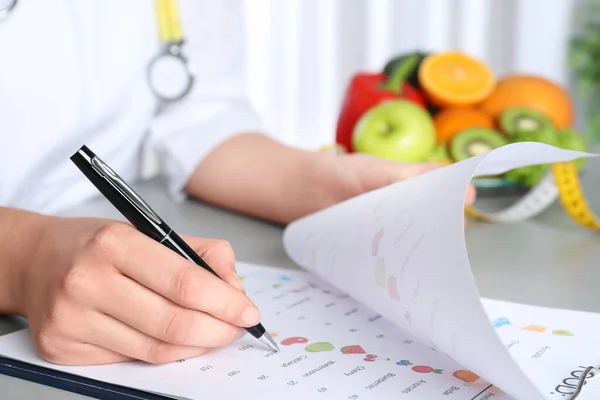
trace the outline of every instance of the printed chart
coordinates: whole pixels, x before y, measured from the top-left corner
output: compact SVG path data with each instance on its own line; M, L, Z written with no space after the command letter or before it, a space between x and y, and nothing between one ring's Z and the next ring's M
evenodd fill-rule
M243 280L249 295L261 309L265 326L279 328L272 333L282 350L280 354L264 353L260 358L277 361L277 368L266 364L273 385L279 386L284 385L294 392L313 398L314 394L327 393L333 398L360 399L364 398L397 399L400 392L409 398L438 399L454 398L467 400L498 399L510 399L506 395L473 372L456 363L446 355L418 338L404 332L390 322L319 279L304 273L285 274L248 270ZM252 338L246 337L239 341L247 346L254 346ZM215 353L215 362L220 357ZM376 243L372 249L376 253Z
M446 355L404 332L387 320L334 288L302 272L285 273L256 266L240 264L238 268L248 294L260 308L263 322L279 345L281 353L270 352L248 334L230 345L213 351L200 357L157 366L134 363L115 364L110 366L64 367L48 364L37 357L26 330L0 339L0 353L40 365L108 382L189 399L203 399L218 393L220 398L232 398L237 396L282 399L330 398L343 399L406 399L514 400L471 371L455 362Z

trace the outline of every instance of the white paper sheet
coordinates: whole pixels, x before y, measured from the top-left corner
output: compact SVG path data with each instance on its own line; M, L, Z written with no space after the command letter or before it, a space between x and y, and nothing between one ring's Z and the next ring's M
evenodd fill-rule
M482 303L471 273L463 233L463 205L467 186L473 175L484 175L528 164L573 160L583 154L534 143L520 143L360 196L291 224L285 232L284 243L290 256L312 274L271 269L239 263L249 295L259 305L265 326L281 344L281 354L266 353L252 337L248 336L231 345L198 358L160 366L132 363L92 367L62 367L46 363L37 356L27 330L0 338L0 354L35 364L134 388L192 399L245 397L256 398L302 398L395 399L404 397L431 400L454 398L464 400L556 399L564 397L553 389L581 363L600 362L600 358L579 351L565 354L594 340L591 336L547 336L547 343L561 351L546 351L532 363L531 353L540 342L530 339L535 332L518 328L535 314L511 304L489 301ZM597 314L585 318L563 312L561 329L583 331L577 323L585 325L598 320ZM494 320L507 317L513 324L498 328ZM550 313L545 320L535 323L550 327L555 314ZM543 376L544 371L551 371L549 379ZM523 344L509 346L515 339Z
M483 307L470 269L463 231L464 196L472 177L498 173L529 164L569 161L581 157L582 153L566 151L538 143L521 143L505 146L487 154L475 157L402 183L363 195L331 208L296 221L287 228L284 238L287 252L294 261L348 293L365 305L377 310L399 326L424 339L460 363L469 367L513 396L530 400L544 399L544 395L518 366L494 332Z
M248 335L231 345L198 358L161 366L153 366L135 363L88 367L60 367L43 362L36 354L27 330L0 337L0 354L35 364L134 388L192 399L221 398L311 399L315 398L370 399L397 399L399 393L412 394L406 398L435 399L457 398L478 400L492 394L494 400L513 400L505 394L442 353L433 349L334 287L308 274L272 269L240 263L237 268L245 277L244 282L249 294L261 309L264 325L270 330L282 351L279 355L265 351L255 339Z
M482 302L493 326L501 340L517 363L548 399L568 398L572 394L585 369L589 366L600 366L600 314L573 310L566 310L520 304L483 298ZM600 398L600 382L597 369L586 380L585 389L579 398L583 400Z

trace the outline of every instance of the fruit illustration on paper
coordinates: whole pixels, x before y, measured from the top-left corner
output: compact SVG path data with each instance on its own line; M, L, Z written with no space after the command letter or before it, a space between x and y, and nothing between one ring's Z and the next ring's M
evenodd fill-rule
M434 105L440 108L472 106L486 99L494 90L496 83L496 79L491 69L483 62L469 55L459 51L447 51L430 54L424 59L419 69L419 79L420 85L427 99Z
M402 360L400 361L395 364L403 366L407 366L414 365L408 360Z
M368 354L364 359L364 361L370 362L374 362L377 358L377 355L372 354Z
M552 333L556 335L565 336L573 336L575 335L571 332L567 330L561 329L556 329L558 330L553 330Z
M385 278L386 280L386 266L385 261L381 258L377 258L374 270L375 278L376 282L380 287L385 288L386 283Z
M295 344L303 344L308 342L308 339L303 337L290 337L281 341L280 343L287 346Z
M467 370L458 370L453 373L453 376L457 378L462 380L467 383L473 383L480 379L480 377L471 371Z
M544 115L552 122L556 129L565 129L573 124L574 109L571 98L566 90L557 83L544 77L531 74L514 73L499 79L493 92L479 104L479 108L496 120L507 110L514 107L525 107L536 111Z
M554 124L552 122L547 116L540 112L530 108L519 106L508 109L501 114L499 118L499 125L504 134L511 135L522 132L551 131L555 130Z
M440 369L435 369L429 366L419 365L412 367L412 370L419 373L431 373L442 374L444 370Z
M323 352L330 351L334 350L334 346L330 343L326 342L315 342L317 343L312 343L304 348L308 352Z
M340 349L340 350L342 354L366 354L366 352L361 346L357 345L348 345L350 346L345 346Z
M388 292L391 298L399 301L400 299L397 286L396 279L393 275L388 278Z
M455 136L450 143L450 153L452 158L456 161L460 161L482 154L486 153L507 144L508 142L504 136L495 130L487 128L469 128L460 132Z
M357 152L365 153L398 162L419 162L425 160L434 148L435 144L435 128L431 117L426 110L410 101L401 99L385 101L371 108L360 118L353 132L353 146Z
M379 244L383 236L383 228L380 228L374 236L372 243L372 246L371 250L372 252L372 256L377 256L379 249Z
M510 321L507 318L503 317L504 318L499 318L494 320L493 322L493 326L497 328L506 325L510 325Z
M435 115L433 119L436 131L436 139L438 144L447 144L459 132L469 128L487 128L491 129L495 128L495 122L488 114L474 107L452 107L443 109Z
M534 332L538 332L542 333L545 332L546 328L547 327L536 325L530 325L525 327L524 326L523 330L528 330Z

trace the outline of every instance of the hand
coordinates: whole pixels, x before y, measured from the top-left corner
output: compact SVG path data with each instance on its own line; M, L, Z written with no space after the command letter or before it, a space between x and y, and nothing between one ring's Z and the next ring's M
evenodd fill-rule
M368 191L414 177L442 166L434 163L398 163L362 153L354 153L337 156L326 153L303 150L289 146L259 134L241 134L227 140L211 152L196 168L186 186L187 192L198 200L278 224L287 224L297 219ZM475 202L475 189L470 185L465 201L466 206Z
M418 176L445 166L439 163L402 163L394 162L364 153L351 153L336 156L324 153L318 167L322 171L318 174L328 181L321 185L330 188L329 193L331 198L329 202L336 203L361 194L370 191ZM465 206L471 206L476 200L476 191L474 186L470 183L465 198Z
M23 311L29 321L35 345L41 356L50 362L67 365L103 364L127 361L134 359L154 363L163 363L204 354L213 348L226 345L245 333L241 328L256 325L260 318L257 308L245 295L240 281L235 273L234 254L229 244L223 241L186 237L182 237L223 279L223 281L139 232L128 224L101 219L59 218L53 218L45 227L35 262L25 271L22 285L27 298Z

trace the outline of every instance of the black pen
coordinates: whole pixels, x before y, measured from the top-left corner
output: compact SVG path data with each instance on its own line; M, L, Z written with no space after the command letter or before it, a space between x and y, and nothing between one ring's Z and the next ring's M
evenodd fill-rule
M183 257L196 264L218 277L214 270L169 227L132 188L114 171L85 145L69 158L91 182L121 213L134 227L144 234L174 251ZM273 351L280 352L276 343L265 329L261 323L253 327L245 328L249 333L260 341Z

